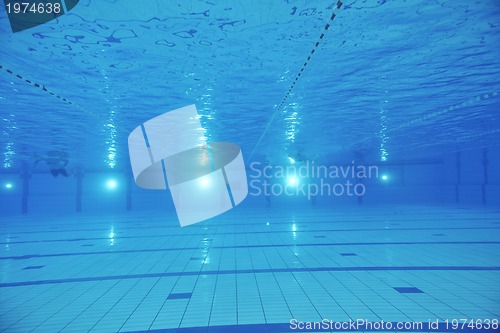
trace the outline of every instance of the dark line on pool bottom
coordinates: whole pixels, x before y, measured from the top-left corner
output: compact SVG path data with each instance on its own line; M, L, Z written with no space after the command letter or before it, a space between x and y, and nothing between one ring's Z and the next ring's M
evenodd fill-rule
M158 329L135 331L126 331L125 333L203 333L253 333L257 332L268 333L293 332L357 332L361 331L366 332L447 332L458 332L450 327L447 327L445 323L439 322L437 328L429 328L428 322L422 321L422 329L417 329L413 328L409 329L396 329L398 322L389 322L385 322L385 328L390 323L392 324L392 329L373 329L366 328L366 326L355 329L298 329L292 329L289 323L254 324L226 325L199 327L172 328L166 329ZM465 333L490 332L494 332L493 328L489 330L478 330L465 327L459 331ZM335 320L332 325L335 325Z
M376 243L372 242L352 243L316 243L294 244L274 244L252 245L217 246L207 246L208 249L213 249L266 248L291 247L304 247L327 246L363 246L398 245L473 245L500 244L500 241L473 241L469 242L465 241L449 241L447 242L382 242ZM66 253L46 254L31 254L16 256L4 257L0 257L0 260L22 260L35 258L52 257L87 255L115 254L130 253L164 252L175 251L199 250L206 248L202 245L198 247L196 247L153 249L129 250L107 251L85 252Z
M310 221L298 221L299 224L320 224L365 223L405 222L434 223L437 221L466 221L489 220L497 220L499 217L478 217L477 216L465 217L461 216L465 214L478 214L478 212L460 212L462 215L451 217L439 217L439 215L457 214L455 213L446 212L440 213L425 213L419 212L411 215L437 215L432 218L404 219L410 215L395 215L400 218L388 220L386 217L377 215L368 217L368 219L358 219L354 220L348 219L343 219L346 215L334 215L326 217L324 214L314 215L305 215L300 217L306 219L315 219L321 218L328 220ZM253 219L284 219L284 216L269 216L257 215L252 219L248 218L244 219L250 221L247 223L217 223L211 222L211 227L229 226L256 225L260 225L260 223L253 222ZM102 225L102 223L89 222L87 221L76 223L63 223L64 226L79 225L83 224L90 225ZM202 224L189 226L193 229L202 229L209 226L203 222ZM45 227L58 226L63 224L39 224L33 223L38 227ZM118 222L125 224L137 224L135 220L127 220ZM290 225L290 221L284 222L273 222L274 225ZM161 228L177 228L180 226L176 225L161 225ZM5 224L1 227L19 227L19 224ZM484 212L480 214L494 214L499 212ZM228 218L229 221L237 218ZM79 230L66 230L70 232Z
M172 272L141 274L122 275L95 277L89 277L62 279L15 282L3 283L0 284L0 288L5 287L11 287L52 284L88 282L114 280L153 278L169 277L188 276L219 275L242 274L282 273L318 272L353 271L445 271L500 271L500 266L494 266L488 267L486 266L389 266L385 267L325 267L303 268L288 268L266 269L221 270L217 271Z
M496 227L455 227L451 228L447 227L439 227L435 228L410 228L370 229L311 229L294 231L297 233L304 233L306 234L311 233L344 232L383 232L406 231L418 231L441 230L499 230L500 228ZM135 236L117 236L112 239L124 239L156 238L173 237L202 236L235 235L266 234L290 233L290 230L272 230L270 231L236 232L228 232L221 234L214 233L198 234L159 234ZM88 237L86 238L56 239L41 240L19 241L0 242L0 245L26 244L39 243L65 242L82 241L88 241L109 240L109 237Z

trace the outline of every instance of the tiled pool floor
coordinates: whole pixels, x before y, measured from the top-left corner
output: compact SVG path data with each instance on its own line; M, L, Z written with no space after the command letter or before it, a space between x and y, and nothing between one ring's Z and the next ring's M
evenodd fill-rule
M500 211L492 209L471 209L424 207L372 208L363 207L343 210L310 209L293 212L274 210L255 212L234 210L212 220L184 228L179 227L174 214L158 213L136 213L110 217L79 215L64 217L5 217L0 223L0 332L132 332L150 330L162 332L215 332L290 332L290 321L311 322L326 319L338 322L361 319L376 322L417 322L440 321L439 329L430 331L443 331L445 319L500 319Z

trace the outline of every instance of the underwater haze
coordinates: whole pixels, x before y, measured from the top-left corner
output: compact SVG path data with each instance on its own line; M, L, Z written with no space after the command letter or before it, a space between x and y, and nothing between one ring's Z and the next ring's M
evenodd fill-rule
M11 13L19 1L6 0L0 7L0 332L339 332L497 332L500 311L500 2L496 0L466 0L232 1L134 1L130 0L26 1L64 4L65 12L20 30ZM187 136L200 142L200 159L186 160L175 154L175 178L167 156L155 156L155 149L183 154ZM154 132L146 125L156 117L172 117L177 111L179 116ZM140 178L134 163L144 163L144 170L156 163L155 178ZM134 159L133 133L139 133L140 159ZM219 159L218 146L232 150ZM200 217L185 224L183 214Z

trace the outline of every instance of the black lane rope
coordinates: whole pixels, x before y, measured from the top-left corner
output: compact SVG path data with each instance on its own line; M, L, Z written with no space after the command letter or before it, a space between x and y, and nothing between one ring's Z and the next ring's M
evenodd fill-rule
M38 88L63 101L69 104L73 104L72 102L65 98L51 91L50 91L44 86L26 78L23 76L1 65L0 64L0 69L4 70L8 73L20 79L33 86Z
M9 74L29 84L34 87L38 88L46 93L51 95L56 98L70 105L87 114L94 116L95 115L81 108L78 104L74 103L70 100L46 88L45 86L27 78L26 77L15 72L9 69L4 66L0 65L0 68Z
M287 100L290 96L298 81L301 77L305 70L315 53L321 42L325 36L336 16L336 12L340 10L343 4L342 1L339 0L334 7L332 14L330 18L326 24L321 34L314 45L307 57L299 72L297 73L288 90L267 124L257 143L249 156L249 160L252 158L256 150L259 146L262 140L268 131L271 124L279 113L280 110L284 107Z

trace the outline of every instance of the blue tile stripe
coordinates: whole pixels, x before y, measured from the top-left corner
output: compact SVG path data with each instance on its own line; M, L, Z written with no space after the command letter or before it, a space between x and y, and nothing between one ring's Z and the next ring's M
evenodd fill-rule
M74 283L98 281L132 279L157 278L166 277L189 276L217 275L240 274L284 273L315 272L356 271L500 271L500 266L409 266L359 267L333 267L297 268L258 269L227 270L209 271L175 272L124 275L74 278L46 280L28 281L0 283L0 288L11 287L68 283Z
M39 269L44 267L46 266L42 266L41 265L37 266L29 266L22 269L24 270Z
M443 242L433 241L422 241L420 242L374 242L332 243L327 243L279 244L240 245L228 246L206 246L211 249L233 249L256 248L268 248L291 247L313 247L344 246L376 246L399 245L481 245L500 244L500 241L447 241ZM131 253L164 252L175 251L198 250L204 247L189 247L149 249L133 250L100 251L90 252L59 253L51 254L31 254L15 256L0 257L0 260L20 260L38 258L89 255L116 254Z
M393 287L394 289L400 293L423 293L423 291L418 288L414 287Z
M192 297L192 293L172 293L168 295L167 299L190 299Z
M182 328L158 329L139 331L135 331L123 332L126 333L210 333L272 333L295 332L332 332L331 329L304 330L292 329L291 328L289 323L275 323L271 324L252 324L232 325L218 326L200 327ZM458 331L446 326L446 324L441 322L439 323L437 328L430 330L427 322L424 322L422 329L398 329L397 332L455 332L467 333L490 332L497 332L493 329L487 330L484 329L478 330L466 327ZM375 329L363 328L362 332L396 332L394 328L390 330L388 329ZM361 330L351 329L342 329L338 330L332 330L336 332L358 332ZM390 322L395 328L398 322Z

